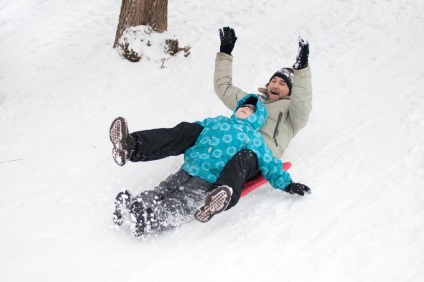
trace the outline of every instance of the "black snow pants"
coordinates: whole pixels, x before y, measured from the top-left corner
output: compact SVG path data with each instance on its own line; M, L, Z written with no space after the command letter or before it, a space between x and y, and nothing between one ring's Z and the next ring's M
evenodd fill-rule
M171 156L176 156L184 153L186 149L192 147L195 143L203 128L200 124L194 123L182 122L172 128L164 128L139 131L130 134L137 139L137 145L135 150L135 154L131 155L130 161L135 162L156 160ZM236 205L239 200L244 183L256 177L260 174L258 167L256 154L249 150L242 150L235 155L225 166L221 174L209 190L212 190L221 185L227 185L233 189L233 194L228 209Z
M203 128L200 124L194 123L182 122L172 128L163 128L140 131L129 134L136 139L136 144L135 153L131 155L130 161L134 162L143 161L149 161L161 159L171 156L176 156L184 153L186 149L192 147L195 143Z

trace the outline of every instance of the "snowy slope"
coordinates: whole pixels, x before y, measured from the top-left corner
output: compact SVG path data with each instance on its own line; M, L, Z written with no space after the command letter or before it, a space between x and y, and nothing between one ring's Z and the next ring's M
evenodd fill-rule
M168 281L172 279L194 281L424 281L424 115L424 69L424 31L423 2L418 0L367 1L363 0L269 1L169 1L169 35L177 37L182 45L191 44L191 56L178 56L166 61L164 69L154 60L131 63L121 59L112 47L122 1L0 0L0 281ZM173 232L141 242L112 228L113 199L124 186L135 193L151 188L182 165L182 157L118 167L112 160L108 131L111 121L118 115L126 116L131 131L172 126L181 120L192 121L229 112L214 94L212 82L215 55L219 48L218 29L226 25L233 26L239 39L234 50L234 84L247 91L255 91L279 68L293 64L297 51L297 38L300 34L310 42L314 92L314 108L308 125L292 142L283 159L294 163L291 172L293 178L310 186L313 194L301 198L266 187L247 196L236 207L205 224L193 222Z

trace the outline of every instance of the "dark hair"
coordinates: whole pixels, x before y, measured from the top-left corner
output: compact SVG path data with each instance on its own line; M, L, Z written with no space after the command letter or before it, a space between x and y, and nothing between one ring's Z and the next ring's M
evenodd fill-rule
M252 97L254 96L247 98L239 107L239 108L242 107L248 107L252 109L254 113L256 110L256 106L258 99L257 97Z

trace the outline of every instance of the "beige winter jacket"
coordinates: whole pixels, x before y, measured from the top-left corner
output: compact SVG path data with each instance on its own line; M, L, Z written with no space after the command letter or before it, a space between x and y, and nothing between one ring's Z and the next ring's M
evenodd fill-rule
M261 97L268 111L268 117L264 125L260 130L268 146L276 157L281 158L289 143L293 138L307 123L312 107L312 96L311 75L310 66L300 70L294 70L294 79L290 99L286 99L274 101L266 100ZM232 85L232 66L233 56L220 52L216 55L214 78L214 88L217 95L220 99L230 110L234 109L238 101L248 93Z

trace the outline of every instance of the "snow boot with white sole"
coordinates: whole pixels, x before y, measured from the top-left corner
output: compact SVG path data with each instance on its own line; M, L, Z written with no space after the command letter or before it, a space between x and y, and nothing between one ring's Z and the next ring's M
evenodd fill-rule
M112 154L113 158L117 164L121 166L125 165L130 157L132 152L134 152L136 143L136 139L129 134L128 129L127 123L125 119L121 117L117 117L112 123L110 129L109 136L110 134L110 139L114 147L112 150Z
M140 199L135 199L131 205L130 209L130 213L131 221L134 223L130 226L133 236L139 239L143 239L147 232L147 219L146 208L144 202Z
M125 219L125 218L129 211L129 206L132 201L132 195L130 191L126 190L125 190L117 194L115 201L115 211L113 214L113 221L119 228L123 223Z
M197 210L194 215L196 219L200 222L206 223L215 215L225 210L228 206L230 202L232 193L232 188L225 185L218 187L212 191L208 193L204 202Z

